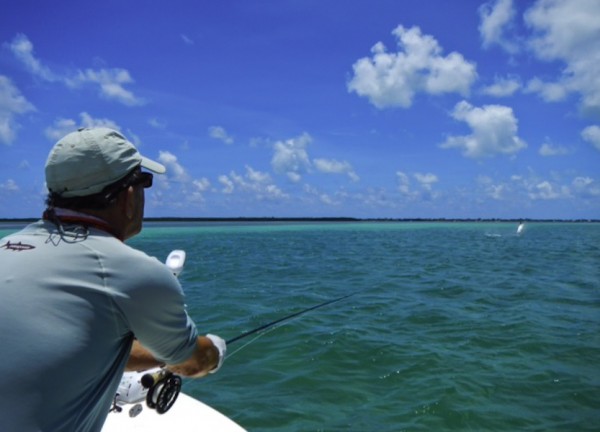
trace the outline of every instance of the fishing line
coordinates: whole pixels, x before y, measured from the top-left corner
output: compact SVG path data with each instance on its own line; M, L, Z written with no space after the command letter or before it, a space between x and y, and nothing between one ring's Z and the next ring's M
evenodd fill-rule
M248 331L241 334L233 338L226 341L227 345L247 337L251 335L274 326L275 325L306 313L313 310L335 303L350 297L356 294L355 292L330 300L326 301L317 305L307 308L295 313L291 314Z
M240 347L239 347L234 351L230 353L226 354L228 359L251 344L255 342L255 341L271 332L284 326L290 323L291 319L290 320L290 321L282 324L281 326L275 326L275 325L267 329L266 329L262 332L258 333L258 335L250 340Z
M153 372L149 371L138 377L143 372L134 372L124 373L117 393L114 398L112 411L121 411L122 405L135 403L145 399L148 407L160 414L164 413L170 409L178 397L182 382L180 377L161 367ZM227 345L256 334L256 336L228 356L230 357L269 332L274 330L278 324L317 309L340 301L353 296L356 292L330 300L288 315L243 333L226 341ZM173 250L167 258L165 264L177 278L181 272L187 256L184 250Z
M228 359L235 355L237 353L245 348L260 338L274 330L279 327L273 327L269 329L261 333L260 333L255 337L241 346L239 347L234 351L230 353L228 351L227 357Z

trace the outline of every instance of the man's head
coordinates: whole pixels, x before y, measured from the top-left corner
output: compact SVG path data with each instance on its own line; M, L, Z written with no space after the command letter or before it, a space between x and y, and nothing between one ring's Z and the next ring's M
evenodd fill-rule
M55 194L63 198L90 196L101 192L107 187L124 178L136 168L141 166L157 173L164 173L166 167L142 156L133 145L120 133L114 130L106 128L94 128L92 129L80 129L67 135L56 143L49 155L46 162L46 184L51 194Z
M101 210L103 219L109 219L116 229L122 230L125 238L140 231L143 214L144 198L143 189L152 186L152 174L140 171L144 168L159 173L167 171L163 165L142 156L133 145L119 132L107 128L79 129L69 134L57 142L51 151L46 162L46 182L49 192L47 203L49 207L62 207L94 213Z

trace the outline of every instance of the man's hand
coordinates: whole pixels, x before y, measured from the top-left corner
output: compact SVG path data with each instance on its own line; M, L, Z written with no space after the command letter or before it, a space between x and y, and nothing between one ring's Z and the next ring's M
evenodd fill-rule
M211 334L207 334L206 337L211 340L214 346L218 349L219 353L219 358L218 363L216 367L209 371L209 373L216 373L221 367L225 359L226 354L227 350L225 340L215 335Z

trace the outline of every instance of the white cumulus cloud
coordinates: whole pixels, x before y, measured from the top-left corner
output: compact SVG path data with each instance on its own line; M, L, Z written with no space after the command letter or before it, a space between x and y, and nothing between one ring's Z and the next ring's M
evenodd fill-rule
M164 165L167 170L166 175L170 180L174 180L180 182L185 182L189 181L189 176L184 168L178 161L178 159L175 155L168 151L160 151L159 154L158 161ZM164 177L163 175L158 177Z
M283 141L277 141L273 147L274 153L271 162L273 170L277 173L286 174L291 181L297 182L301 179L302 173L306 172L311 166L307 150L308 145L312 142L312 138L306 132L301 136Z
M600 127L596 125L592 125L585 128L581 133L582 138L586 141L593 145L596 149L600 150Z
M9 179L3 183L0 183L0 191L14 192L18 192L20 189L16 182L12 179Z
M563 190L559 187L552 184L548 181L543 181L530 188L529 193L529 198L536 200L551 200L561 198Z
M346 174L354 181L358 181L359 177L354 170L349 162L345 161L339 161L331 159L313 159L313 163L316 170L323 173L338 174Z
M529 91L539 93L546 101L563 101L570 93L578 93L581 98L581 106L584 112L591 113L597 118L600 114L600 0L539 0L524 14L525 21L534 33L528 44L540 60L563 62L565 66L560 75L549 81L536 77L531 80L527 87Z
M565 155L569 153L568 149L562 146L554 145L548 143L544 143L540 148L538 153L542 156L556 156Z
M129 106L140 105L145 104L144 100L134 95L131 91L127 90L124 86L134 82L131 76L127 70L119 68L101 69L96 70L92 69L80 70L73 76L69 77L65 81L69 87L76 88L88 83L97 84L99 88L101 96L107 99L115 100Z
M26 67L32 74L47 81L55 81L57 78L53 72L46 66L41 63L34 55L34 49L33 45L26 35L18 33L8 45L9 48L13 53Z
M211 185L210 182L207 178L204 177L200 179L197 179L192 182L194 186L198 191L203 192L208 191Z
M0 142L8 145L12 143L16 136L16 132L19 127L15 117L35 110L35 108L21 93L8 77L0 75Z
M167 125L167 123L158 119L159 118L151 118L148 120L148 124L154 128L163 130L166 129Z
M492 198L493 200L500 201L504 200L508 194L508 185L500 183L496 183L491 177L484 175L479 175L476 180L477 184L483 189L485 196Z
M409 195L411 194L410 185L410 180L409 176L405 173L401 171L396 171L396 175L398 182L398 189L401 193L405 195Z
M515 17L515 11L512 0L494 0L496 1L484 3L479 9L479 12L481 20L479 29L482 39L483 48L487 48L493 45L498 45L510 53L514 53L519 50L517 44L509 40L505 35L506 31L512 23Z
M490 96L499 97L504 97L511 96L517 91L521 88L521 83L518 79L514 78L496 78L493 84L487 86L482 89L482 93Z
M233 137L231 137L223 127L219 126L211 126L209 129L209 136L215 139L219 140L228 145L233 143L234 141Z
M430 173L424 174L419 173L415 173L414 176L415 178L421 186L422 187L427 190L431 190L433 185L439 181L438 177L435 175Z
M204 193L209 190L211 185L209 180L204 177L200 179L193 180L191 184L191 189L190 200L194 202L204 202Z
M271 176L267 173L256 170L247 165L245 175L238 174L233 170L227 175L223 175L219 176L219 181L223 186L222 192L226 194L232 194L235 190L249 194L259 200L271 200L287 198L289 196L282 191L279 187L272 182Z
M109 119L103 118L95 118L86 112L80 112L80 121L64 118L59 118L50 126L45 129L45 133L46 137L53 141L57 141L69 133L74 131L81 127L89 128L98 127L104 127L119 131L121 131L120 126L115 122ZM133 142L137 145L139 143Z
M219 184L220 182L223 186L222 192L226 194L232 194L235 188L233 181L231 181L227 175L220 175L218 178Z
M435 38L429 35L423 35L419 27L406 28L399 25L392 33L398 40L398 52L388 52L382 42L375 43L371 51L373 56L360 59L353 64L354 74L348 84L348 90L368 98L372 104L379 108L398 106L406 108L411 106L415 95L420 92L431 94L456 93L466 96L477 76L475 64L465 60L463 56L455 51L443 57L442 49Z
M18 60L22 62L25 66L33 75L50 82L60 82L71 88L79 88L85 85L94 85L98 87L101 97L111 100L114 100L126 105L131 106L144 104L146 102L135 95L129 90L124 87L134 82L130 74L127 70L120 68L104 69L92 69L78 70L74 73L62 74L55 73L48 67L43 64L42 61L35 57L33 44L25 34L19 34L7 45Z
M486 105L482 107L475 107L465 101L461 101L454 108L452 116L457 120L466 122L473 132L469 135L459 136L450 136L440 147L445 148L458 148L462 150L463 155L472 158L490 157L499 154L512 155L525 148L527 144L517 135L518 129L518 122L511 108L499 105Z
M584 177L580 176L573 179L571 186L575 195L585 198L597 199L600 195L600 184L593 179L589 177Z
M433 185L439 181L438 177L434 174L430 173L416 173L412 174L412 178L416 181L416 185L413 188L413 183L409 174L401 171L397 171L396 176L398 187L398 191L407 198L414 199L429 200L438 196L438 194L433 191Z

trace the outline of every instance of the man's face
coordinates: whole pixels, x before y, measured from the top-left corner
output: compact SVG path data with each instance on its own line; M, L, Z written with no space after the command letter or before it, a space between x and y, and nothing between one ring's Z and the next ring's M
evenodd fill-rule
M148 173L144 173L140 172L136 179L129 188L130 189L126 192L131 194L132 202L132 209L133 216L127 229L125 238L130 238L141 232L143 219L144 215L145 197L144 189L151 187L152 183L152 175Z

